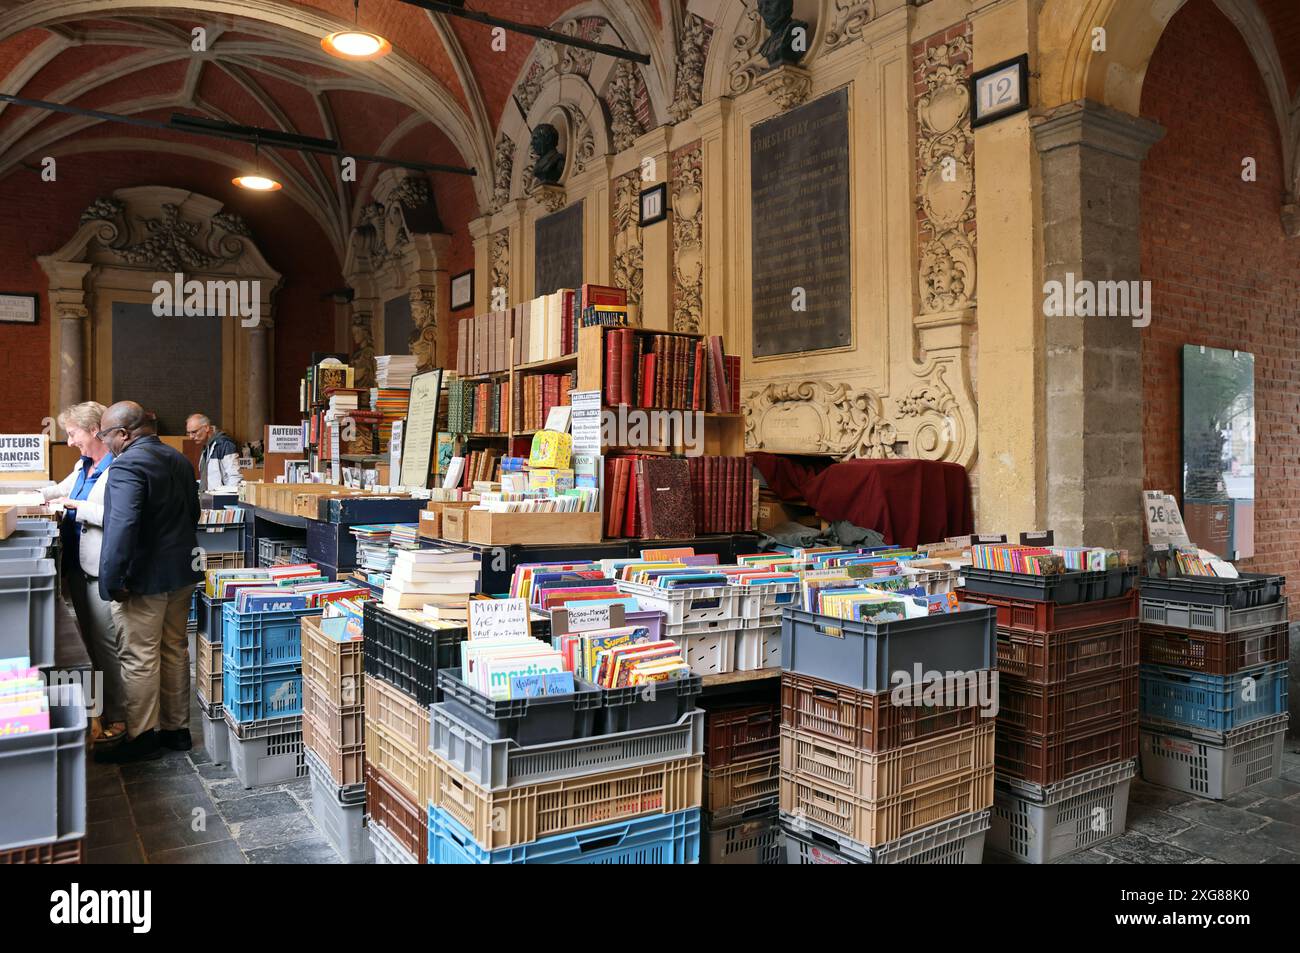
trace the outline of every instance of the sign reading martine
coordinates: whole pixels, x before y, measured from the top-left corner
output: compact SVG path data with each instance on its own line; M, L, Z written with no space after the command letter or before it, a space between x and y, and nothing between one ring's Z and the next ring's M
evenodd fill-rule
M46 458L46 437L38 435L0 435L0 472L18 473L37 472L44 472L48 470Z

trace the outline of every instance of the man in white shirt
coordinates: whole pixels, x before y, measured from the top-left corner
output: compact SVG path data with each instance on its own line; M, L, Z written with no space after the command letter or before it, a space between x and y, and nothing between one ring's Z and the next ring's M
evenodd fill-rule
M216 487L236 487L240 481L238 466L238 449L233 440L214 426L206 415L196 413L187 418L186 431L189 439L205 444L199 463L199 473L200 491L207 491Z

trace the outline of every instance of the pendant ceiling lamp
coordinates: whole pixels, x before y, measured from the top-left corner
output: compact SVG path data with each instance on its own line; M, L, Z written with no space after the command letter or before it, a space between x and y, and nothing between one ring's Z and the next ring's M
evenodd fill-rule
M255 141L254 145L255 153L255 167L252 172L235 177L232 181L234 185L250 191L263 192L271 192L280 190L283 186L280 182L264 174L260 167L259 146Z
M359 29L359 0L354 0L354 28L332 33L323 38L321 42L322 49L327 53L338 58L353 61L361 61L377 59L391 53L391 43L380 35Z

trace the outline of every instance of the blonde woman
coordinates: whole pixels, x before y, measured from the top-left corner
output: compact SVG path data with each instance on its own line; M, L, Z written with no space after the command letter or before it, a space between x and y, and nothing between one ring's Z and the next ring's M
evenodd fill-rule
M98 581L104 514L105 472L113 461L113 454L97 435L105 408L97 402L83 402L65 409L58 418L58 424L67 434L67 444L79 450L82 456L69 476L59 484L44 491L46 498L54 500L66 509L60 528L63 547L63 569L69 595L95 670L103 672L103 694L98 741L118 740L125 732L124 692L118 646L118 631L111 614L111 604L100 597Z

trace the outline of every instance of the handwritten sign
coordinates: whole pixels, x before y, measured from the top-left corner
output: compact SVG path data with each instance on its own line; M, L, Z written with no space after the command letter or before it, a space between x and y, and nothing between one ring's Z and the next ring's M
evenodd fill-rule
M267 428L267 445L266 452L276 454L297 454L303 451L302 435L302 429L300 425L284 426L272 425Z
M573 633L618 627L625 624L625 607L621 604L587 604L576 602L565 608L552 610L552 633Z
M527 601L523 599L494 599L490 600L471 600L468 604L468 626L470 639L490 639L508 637L527 637L531 634Z

